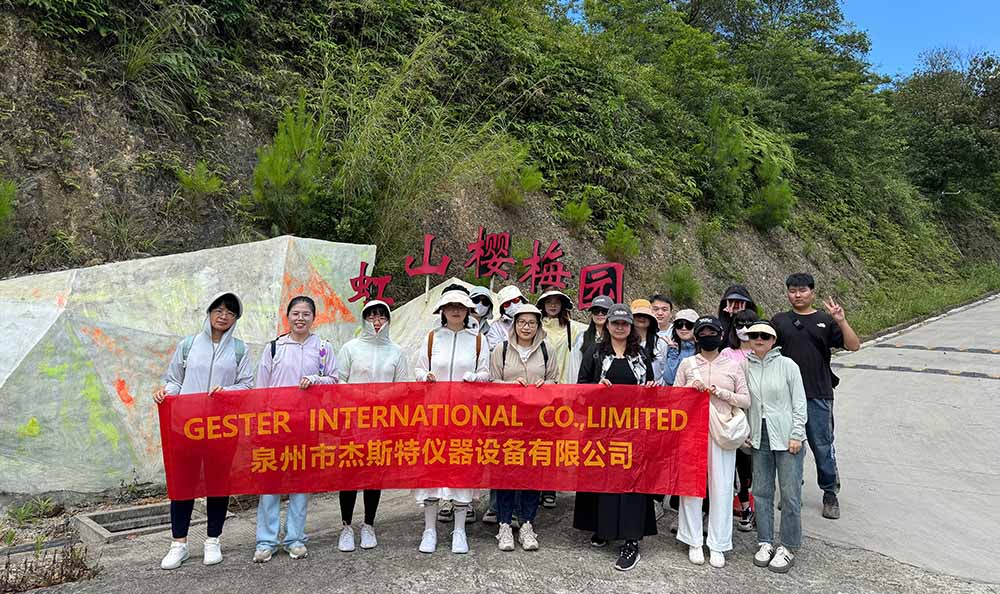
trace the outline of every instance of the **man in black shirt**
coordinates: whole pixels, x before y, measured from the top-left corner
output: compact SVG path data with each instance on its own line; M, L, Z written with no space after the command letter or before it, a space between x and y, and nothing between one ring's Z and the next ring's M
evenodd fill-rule
M860 339L848 323L843 308L831 298L824 300L825 313L813 307L815 286L813 277L805 272L790 275L786 281L787 295L793 311L776 314L772 321L778 333L778 343L782 348L782 354L794 360L799 367L807 399L808 413L806 428L807 441L816 462L818 485L824 492L822 516L836 520L840 514L837 495L840 486L834 448L834 420L833 409L834 389L839 381L830 368L831 348L843 348L852 352L860 349Z

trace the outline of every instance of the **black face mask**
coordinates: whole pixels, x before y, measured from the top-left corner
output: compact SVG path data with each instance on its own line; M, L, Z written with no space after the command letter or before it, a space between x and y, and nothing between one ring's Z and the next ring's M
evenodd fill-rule
M708 335L706 336L697 336L696 341L701 350L714 351L719 349L722 344L722 337L719 335Z

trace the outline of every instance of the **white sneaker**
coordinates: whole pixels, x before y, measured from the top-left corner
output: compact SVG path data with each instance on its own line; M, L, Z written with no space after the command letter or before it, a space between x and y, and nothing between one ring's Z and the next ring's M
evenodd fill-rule
M525 522L521 527L519 531L518 539L524 551L534 551L538 550L539 546L536 533L533 530L533 525L529 522Z
M253 563L265 563L271 560L273 554L273 550L269 548L256 548L253 557Z
M781 573L787 573L794 564L794 555L787 549L783 546L778 546L773 557L770 562L768 567L772 572Z
M664 515L664 507L662 502L654 500L653 502L654 512L654 516L655 520L659 521Z
M375 531L373 526L369 525L363 523L360 530L361 540L360 545L362 549L374 549L377 545L377 540Z
M204 552L203 565L212 565L220 563L224 560L221 551L221 546L219 538L215 537L210 537L205 540L204 545Z
M303 544L297 544L299 543L284 547L284 550L289 554L290 558L295 560L305 558L307 557L308 553L307 547Z
M754 565L758 567L768 567L775 552L773 545L769 543L759 543L759 547L753 558Z
M349 525L344 525L338 541L338 550L342 552L351 552L355 550L355 536L352 527Z
M723 553L715 550L710 550L709 562L712 567L719 568L723 568L725 565L725 557Z
M188 544L175 541L171 543L169 551L163 558L161 562L161 569L166 570L170 570L178 568L183 562L189 558Z
M469 552L466 534L464 531L454 531L452 535L452 552L456 554L465 554Z
M689 561L694 564L699 565L703 565L705 561L704 555L702 547L689 546Z
M504 523L499 525L499 531L496 537L498 541L498 547L500 551L515 551L515 544L512 529L509 524Z
M432 528L424 529L421 542L419 546L419 551L423 553L432 553L436 550L437 542L437 535L436 530Z

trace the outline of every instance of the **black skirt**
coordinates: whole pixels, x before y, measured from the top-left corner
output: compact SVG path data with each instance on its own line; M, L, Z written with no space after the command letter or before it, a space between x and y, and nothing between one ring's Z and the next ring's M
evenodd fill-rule
M577 492L575 500L573 527L578 529L596 533L599 538L606 540L639 540L646 536L657 535L657 529L652 496L646 494L634 493L617 494Z

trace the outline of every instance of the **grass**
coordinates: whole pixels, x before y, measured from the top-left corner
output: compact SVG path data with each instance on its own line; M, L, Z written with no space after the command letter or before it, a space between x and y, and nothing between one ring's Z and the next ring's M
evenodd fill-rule
M55 509L55 506L51 499L37 497L21 505L10 507L7 512L8 517L19 527L25 526L38 519L50 516Z
M203 160L198 160L195 166L189 171L179 168L175 172L181 191L188 197L200 203L206 198L216 194L222 190L223 182L221 178L208 168L207 163Z
M16 202L17 187L14 182L0 178L0 236L4 235L8 229L8 225L13 213Z
M907 321L932 314L957 304L969 301L1000 289L1000 264L974 264L959 277L941 282L913 281L888 287L884 285L867 290L861 300L862 304L855 312L848 312L848 318L858 335L869 335Z

